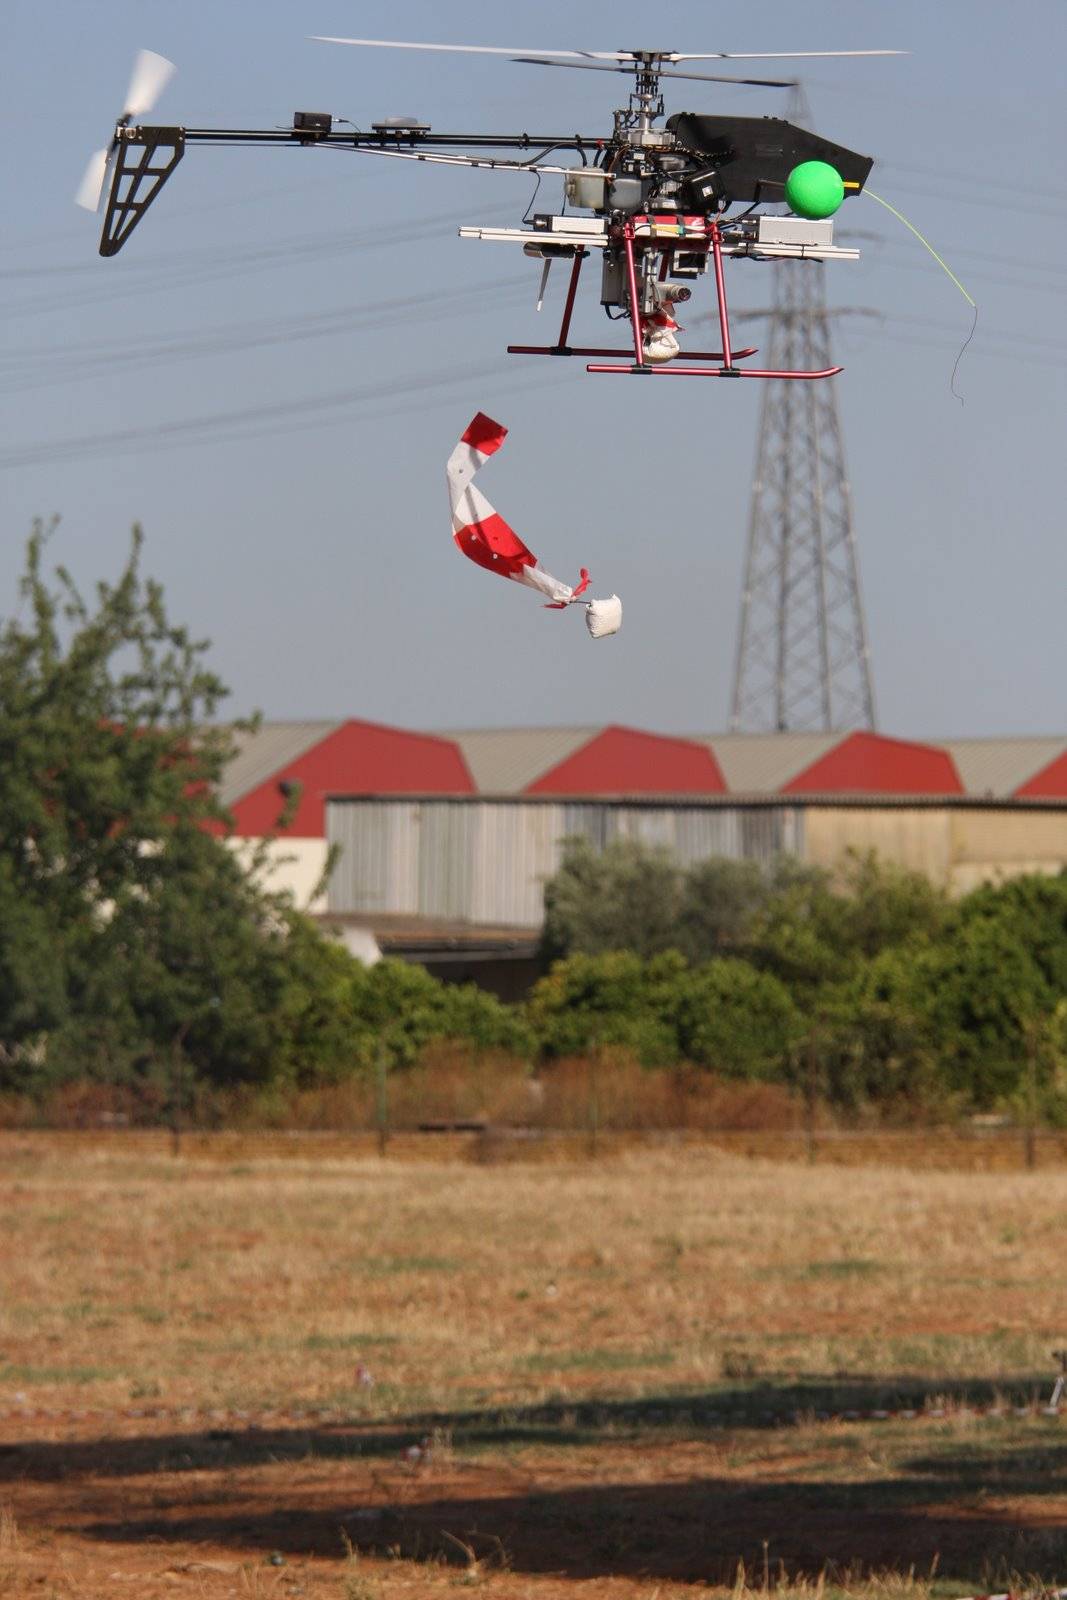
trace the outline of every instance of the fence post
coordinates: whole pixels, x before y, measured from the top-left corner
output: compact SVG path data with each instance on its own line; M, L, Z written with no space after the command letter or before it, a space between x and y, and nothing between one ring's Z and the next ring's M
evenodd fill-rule
M172 1042L172 1085L171 1155L176 1158L181 1154L181 1106L183 1086L182 1079L182 1060L183 1054L181 1045L177 1037Z
M1025 1147L1025 1162L1027 1170L1034 1170L1036 1163L1037 1072L1037 1023L1034 1018L1024 1023L1024 1033L1027 1067L1026 1090Z
M186 1038L191 1028L193 1019L189 1018L180 1025L172 1041L171 1054L171 1081L172 1103L171 1152L173 1157L178 1157L181 1151L182 1117L184 1090L184 1046Z
M387 1083L388 1079L388 1051L384 1040L380 1039L378 1043L376 1062L375 1108L379 1157L385 1156L389 1139L389 1116Z
M809 1164L815 1164L817 1160L817 1105L819 1066L817 1031L813 1029L807 1042L805 1096L806 1107L807 1157Z
M598 1085L598 1071L600 1051L599 1042L594 1042L591 1047L589 1058L589 1156L596 1159L598 1146L599 1110Z

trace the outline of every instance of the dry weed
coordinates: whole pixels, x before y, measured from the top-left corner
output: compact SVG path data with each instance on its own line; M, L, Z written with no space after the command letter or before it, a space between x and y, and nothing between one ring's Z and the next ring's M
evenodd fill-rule
M341 1535L345 1556L342 1584L343 1600L379 1600L380 1588L376 1581L362 1569L360 1552L350 1539L347 1533L342 1528Z
M559 1600L579 1592L616 1600L678 1599L710 1576L727 1581L740 1553L749 1565L712 1592L750 1600L774 1590L788 1600L928 1600L930 1550L948 1552L937 1596L976 1592L1012 1569L1054 1575L1063 1559L1062 1443L1056 1419L1012 1414L1021 1390L1052 1386L1051 1350L1062 1342L1062 1220L1067 1211L1067 1172L974 1175L794 1166L683 1144L618 1150L611 1161L495 1167L282 1153L280 1137L233 1145L230 1159L19 1136L0 1137L0 1408L16 1449L0 1461L25 1548L0 1562L0 1590L32 1557L66 1595L66 1571L77 1571L80 1600L110 1600L171 1541L175 1588L254 1600L423 1596L461 1585L486 1586L502 1600ZM906 1396L915 1420L843 1421L840 1417ZM968 1396L1004 1396L1004 1416L977 1424ZM901 1571L878 1574L899 1547ZM346 1524L363 1548L337 1543Z
M960 1385L1041 1386L1062 1332L1062 1216L1067 1209L1067 1173L973 1175L823 1168L738 1160L712 1148L678 1146L617 1152L612 1161L528 1166L254 1158L232 1164L46 1145L31 1162L0 1138L0 1212L5 1216L0 1386L8 1404L136 1410L198 1406L236 1411L328 1407L353 1417L465 1409L474 1404L540 1405L556 1398L700 1392L761 1382L883 1381L918 1404L932 1387L958 1406Z

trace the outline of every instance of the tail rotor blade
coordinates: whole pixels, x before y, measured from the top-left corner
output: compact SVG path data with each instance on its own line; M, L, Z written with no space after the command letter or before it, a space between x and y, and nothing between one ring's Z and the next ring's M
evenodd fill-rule
M141 49L136 59L122 115L135 118L147 112L153 107L175 70L173 63L155 52Z
M110 152L104 148L92 154L75 197L76 204L85 209L93 212L98 211L106 179Z

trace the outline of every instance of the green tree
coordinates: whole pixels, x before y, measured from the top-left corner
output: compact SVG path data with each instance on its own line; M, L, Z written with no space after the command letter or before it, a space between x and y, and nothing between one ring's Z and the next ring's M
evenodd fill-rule
M677 1020L682 981L687 971L684 959L676 952L665 952L646 961L631 951L617 950L595 955L577 954L558 962L533 988L527 1006L527 1016L541 1054L550 1059L583 1054L604 1043L629 1048L645 1066L674 1064L680 1056Z
M413 1065L425 1045L436 1040L464 1040L477 1050L496 1049L523 1056L531 1050L523 1014L472 984L453 985L442 983L420 966L389 959L353 972L350 1003L354 1030L368 1056L380 1036L385 1036L394 1065Z
M203 1073L221 1079L263 1077L270 1069L274 1004L285 986L286 909L258 889L219 837L226 819L215 795L233 746L232 733L212 721L226 690L205 662L206 645L169 620L160 586L140 574L142 536L135 528L128 557L116 584L99 583L90 602L62 567L46 577L43 561L48 531L37 525L28 543L19 613L0 627L0 1032L6 1080L86 1074L120 1079L165 1071L161 1064L178 1041Z
M0 832L12 881L32 900L46 903L67 915L106 900L129 881L144 847L155 847L162 830L184 822L224 821L214 791L233 748L230 730L212 726L210 721L227 690L203 661L208 646L168 620L160 587L139 574L142 534L135 528L130 554L115 586L100 582L92 608L61 566L50 585L41 568L47 532L38 526L29 540L20 596L28 618L13 617L0 628Z
M848 937L844 899L834 891L828 874L817 871L791 876L774 888L752 922L745 951L748 959L786 985L800 1006L810 1006L820 991L845 977L853 956Z
M544 954L553 959L576 952L593 955L625 948L645 958L676 946L681 887L681 870L667 853L628 839L615 840L598 853L587 839L577 838L566 841L560 869L545 885Z
M1067 997L1067 870L1054 875L1030 874L1013 878L1003 883L985 885L973 891L958 903L945 927L950 937L958 930L978 924L997 925L1003 928L1025 949L1039 976L1042 1009L1052 1000Z
M169 1082L178 1051L199 1081L221 1085L268 1082L282 1071L282 1005L291 980L293 929L288 909L263 895L252 878L222 841L185 821L163 832L156 848L142 853L138 873L72 942L69 979L70 1019L49 1041L49 1066L66 1077L84 1074L87 1051L97 1059L94 1075L116 1080L146 1077Z
M949 921L950 908L945 894L922 875L879 860L870 853L848 857L835 878L823 869L783 858L776 866L769 881L769 894L750 927L748 952L753 960L788 984L800 1002L809 1004L828 987L847 981L860 964L909 940L937 937Z
M855 971L826 1004L832 1023L828 1070L838 1098L848 1103L869 1099L939 1103L978 1111L1018 1102L1034 1031L1053 1038L1056 1017L1067 993L1067 877L1023 877L975 891L954 906L921 899L910 937L900 937L908 920L891 918L897 933ZM1055 1050L1041 1050L1043 1081L1053 1084Z
M1007 919L963 917L951 936L935 947L924 965L927 981L923 986L926 1012L933 1028L947 1085L967 1096L976 1110L988 1109L1016 1091L1025 1068L1027 1022L1052 1012L1059 997L1050 987L1040 963Z
M787 1074L790 1058L804 1031L803 1020L784 985L771 974L759 971L743 960L721 957L691 971L681 989L676 1014L680 1049L684 1058L731 1077L782 1080Z
M923 874L879 859L873 852L849 855L842 875L841 894L844 902L842 936L856 956L868 958L918 938L938 938L949 922L951 908L946 893Z
M810 1045L816 1051L819 1092L834 1104L854 1112L875 1106L907 1118L958 1111L967 1099L950 1086L944 1071L938 1036L928 1005L934 952L927 943L916 941L889 948L859 966L847 981L822 999L816 1031ZM807 1054L794 1062L797 1084L804 1084L809 1063Z
M362 988L365 969L337 939L325 937L307 915L293 914L288 918L285 986L279 1002L277 1022L278 1075L283 1082L302 1088L337 1082L372 1070L373 1064L365 1029L361 1031L356 1000Z
M755 917L764 906L772 890L769 876L760 863L752 860L735 860L723 857L712 857L691 867L684 877L677 926L677 946L691 962L698 963L729 950L737 950L746 943Z
M17 1045L61 1024L68 1013L64 966L59 939L59 924L46 905L25 895L8 846L0 845L0 1047Z

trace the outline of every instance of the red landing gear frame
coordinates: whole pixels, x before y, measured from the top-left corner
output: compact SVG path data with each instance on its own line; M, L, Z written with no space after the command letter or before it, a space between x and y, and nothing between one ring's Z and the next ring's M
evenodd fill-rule
M635 229L631 220L613 232L613 243L621 238L626 260L629 308L632 329L634 361L625 363L587 363L587 372L638 375L814 380L833 376L844 370L840 365L813 371L794 371L740 367L734 363L757 353L757 347L732 349L724 278L721 230L717 221L708 223L708 238L713 259L714 279L722 348L717 351L685 351L677 360L719 363L714 366L697 367L674 363L652 364L644 359L642 318L640 312L635 261ZM583 261L588 252L576 246L558 340L555 346L508 345L508 353L531 355L568 356L619 356L629 354L624 349L568 346L567 339ZM649 240L647 247L664 253L661 277L665 276L672 250L681 248L691 253L696 242L691 236L671 242Z

